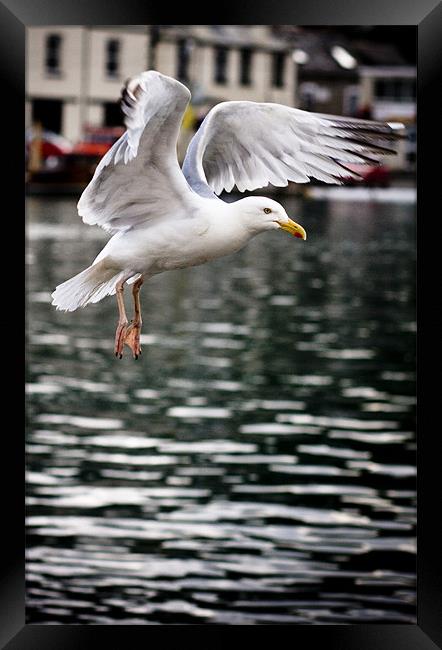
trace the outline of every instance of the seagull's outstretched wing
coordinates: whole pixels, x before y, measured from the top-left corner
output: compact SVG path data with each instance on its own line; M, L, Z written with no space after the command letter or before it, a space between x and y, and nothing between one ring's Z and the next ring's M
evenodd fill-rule
M209 112L189 146L183 166L183 172L192 188L204 196L219 194L224 190L230 192L236 184L239 191L252 190L271 184L277 186L286 186L289 181L304 183L313 178L329 183L342 184L342 178L355 175L344 166L349 163L378 163L381 155L396 152L391 148L391 143L398 138L398 129L384 123L312 113L278 104L243 101L221 102Z
M98 165L91 181L84 191L78 203L78 212L86 224L97 224L112 234L130 228L149 219L181 210L185 207L186 198L192 194L178 164L176 153L176 144L183 115L190 98L190 91L178 81L154 71L147 71L128 81L122 93L121 107L124 113L127 130L105 155Z

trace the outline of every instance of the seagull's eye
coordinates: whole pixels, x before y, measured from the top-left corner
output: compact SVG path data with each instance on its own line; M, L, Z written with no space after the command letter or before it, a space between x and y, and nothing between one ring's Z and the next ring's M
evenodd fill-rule
M269 214L273 211L269 208L267 207L265 208L264 209L264 213Z

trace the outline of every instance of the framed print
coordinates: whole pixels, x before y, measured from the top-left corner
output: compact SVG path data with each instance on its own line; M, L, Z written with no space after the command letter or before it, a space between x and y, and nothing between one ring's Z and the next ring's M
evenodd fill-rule
M5 410L4 536L0 646L8 648L66 648L110 641L112 647L151 641L151 628L198 627L197 634L222 626L287 626L295 641L339 649L442 648L441 562L435 524L441 495L435 436L416 426L417 286L424 218L432 233L437 167L428 163L424 143L430 134L434 151L440 110L437 92L440 66L442 10L433 0L415 6L391 1L318 3L302 6L254 7L253 17L233 7L226 25L159 25L165 14L133 2L78 5L48 1L6 0L1 5L3 89L8 112L3 131L8 168L2 196L8 203L3 242L21 237L20 213L25 218L25 438L16 424L16 409ZM4 383L14 383L17 365L18 256L5 260ZM437 356L438 312L432 314L427 339ZM199 224L200 213L216 204L221 219Z

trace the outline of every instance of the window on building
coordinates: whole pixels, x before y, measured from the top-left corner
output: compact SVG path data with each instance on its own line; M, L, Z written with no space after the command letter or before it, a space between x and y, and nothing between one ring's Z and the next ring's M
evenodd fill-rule
M227 84L227 73L228 51L227 47L221 46L217 46L214 51L215 59L214 79L216 83L221 84Z
M244 48L240 50L240 81L241 85L251 85L252 54L252 50L248 48Z
M189 81L189 74L190 52L190 45L187 39L180 39L177 44L177 77L179 80L184 82Z
M286 57L284 52L274 52L272 55L272 86L275 87L279 87L279 88L284 86L284 79L285 63Z
M33 99L31 107L31 112L32 124L40 123L44 129L60 134L62 127L62 119L63 105L61 100Z
M388 78L384 79L377 79L375 82L375 95L377 99L399 102L407 102L414 101L416 97L416 83L415 79L395 79Z
M110 39L106 41L105 65L106 71L106 75L109 77L118 77L120 70L120 41L116 39Z
M45 68L47 73L51 75L59 75L61 71L61 47L62 39L59 34L49 34L46 39L45 50Z
M124 117L121 110L119 102L108 102L104 104L104 126L109 127L122 126Z

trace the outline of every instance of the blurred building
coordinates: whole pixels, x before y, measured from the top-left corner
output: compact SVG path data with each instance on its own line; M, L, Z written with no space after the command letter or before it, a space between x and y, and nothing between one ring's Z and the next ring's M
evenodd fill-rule
M192 104L185 116L177 152L181 160L193 132L212 105L224 100L245 100L281 103L316 112L402 122L406 123L409 137L400 144L399 155L389 159L389 166L412 170L415 157L415 66L412 58L402 51L391 29L380 40L373 31L378 28L336 27L258 26L235 25L138 25L132 26L57 26L28 28L27 51L26 126L39 123L44 130L60 134L74 143L80 141L89 127L114 127L123 125L118 101L122 86L127 79L145 69L154 68L185 83L192 91ZM408 52L411 44L407 36Z
M157 29L154 48L154 62L157 69L188 84L193 91L197 102L208 100L218 101L229 100L242 100L274 102L293 105L295 97L296 67L292 57L290 44L274 34L269 26L242 26L234 25L202 26L163 26Z
M209 106L225 99L245 99L257 101L271 101L294 105L296 66L292 58L289 44L273 34L268 26L93 26L28 27L26 119L28 126L39 121L45 129L59 133L74 142L79 141L86 126L115 126L123 123L118 103L122 85L126 79L150 67L179 79L192 89L194 103Z
M413 169L416 162L416 73L414 67L402 65L394 66L379 65L375 66L361 66L359 71L360 75L359 98L360 105L369 107L371 118L379 121L398 122L405 124L407 131L407 139L400 142L398 146L398 154L391 162L392 168Z
M126 29L74 26L28 27L26 59L27 76L26 95L26 120L28 125L39 122L48 130L59 133L74 142L81 138L84 126L115 126L123 123L117 102L123 82L130 76L146 68L148 41L146 33Z
M297 93L295 102L297 107L316 112L364 118L390 122L403 122L407 128L408 138L399 144L398 155L388 160L391 168L412 169L415 160L416 104L416 70L413 51L410 47L403 52L399 32L394 33L394 28L380 38L375 28L365 30L354 28L307 28L291 26L274 27L277 34L291 44L297 67Z

